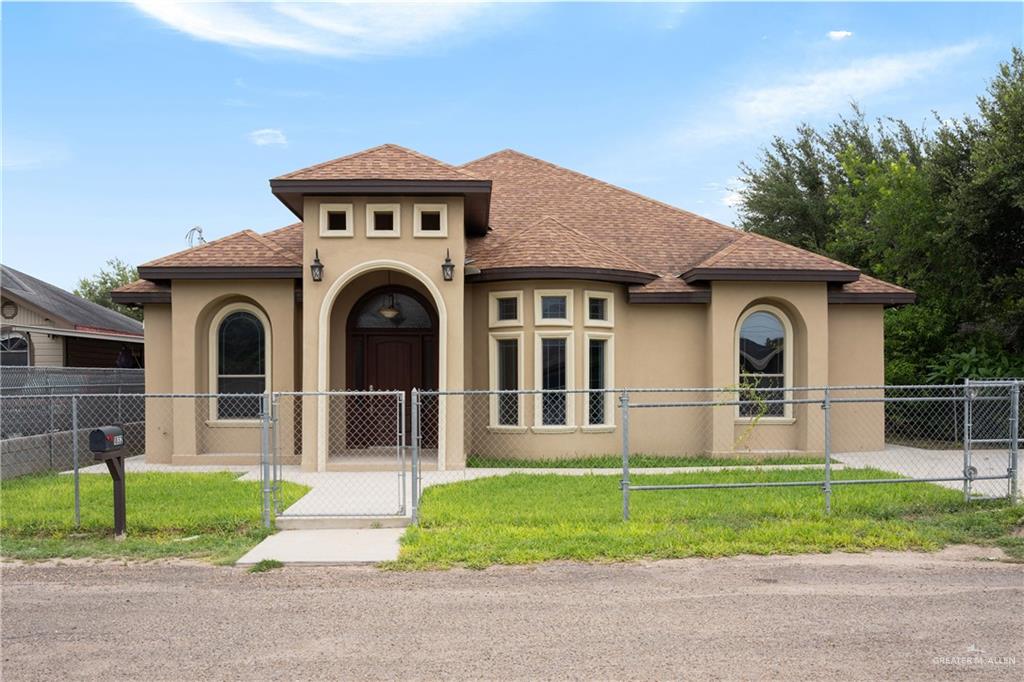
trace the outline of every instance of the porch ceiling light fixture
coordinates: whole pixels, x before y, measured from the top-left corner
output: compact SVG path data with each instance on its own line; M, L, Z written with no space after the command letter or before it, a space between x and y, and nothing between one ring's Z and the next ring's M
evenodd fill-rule
M310 265L311 277L314 282L321 282L323 278L324 266L319 258L318 249L315 252L314 260Z
M392 320L398 316L400 312L395 303L394 295L390 294L388 298L388 303L377 311L384 319Z
M446 257L441 267L444 281L453 281L455 266L450 257L450 249L446 249Z

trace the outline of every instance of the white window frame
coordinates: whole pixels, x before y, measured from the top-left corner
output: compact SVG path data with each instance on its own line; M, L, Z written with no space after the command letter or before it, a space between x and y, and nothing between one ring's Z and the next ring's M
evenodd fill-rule
M417 238L447 238L448 234L448 216L446 203L426 204L422 204L416 203L413 208L413 236ZM440 212L440 230L436 232L432 231L424 231L421 226L422 212Z
M211 321L209 331L209 360L208 364L209 390L209 419L206 425L215 426L259 426L262 422L258 419L242 419L220 418L218 411L218 399L216 395L219 389L218 354L219 347L218 340L220 325L229 314L242 311L253 314L263 326L265 345L265 395L271 391L272 368L271 329L269 320L263 311L253 304L242 302L236 302L227 305L218 310Z
M349 238L354 237L354 223L355 215L352 203L321 203L319 211L319 233L320 237L333 238ZM346 230L329 230L328 213L340 213L343 212L346 214Z
M734 335L734 355L733 359L734 375L734 385L738 387L740 383L740 334L744 321L753 314L759 312L766 312L775 316L782 324L785 336L784 341L783 357L784 369L783 375L785 389L792 389L793 371L793 347L794 339L792 325L787 314L777 306L766 304L756 304L743 311L736 324ZM739 404L735 406L735 423L769 422L783 424L795 422L791 403L785 403L783 416L767 416L756 417L741 416ZM782 393L788 399L793 394L787 390Z
M534 293L534 322L535 326L571 326L573 323L573 305L574 293L572 289L537 289ZM557 319L546 319L542 317L542 297L564 296L566 300L566 317Z
M524 361L524 332L495 332L489 334L489 385L491 391L498 391L498 340L517 340L517 381L520 392L524 389L525 372ZM518 397L518 423L514 425L500 424L498 420L498 394L491 393L489 404L489 430L499 432L521 432L526 431L524 402L522 392Z
M18 331L11 330L0 334L0 338L7 339L17 338L23 340L26 345L26 365L14 365L4 366L9 368L24 367L33 367L33 346L29 334ZM7 351L10 352L22 352L20 351Z
M607 332L598 332L586 331L584 335L584 388L588 391L584 408L583 430L590 432L615 431L614 370L614 334ZM605 388L609 390L604 394L605 404L605 423L595 424L590 423L589 398L590 360L589 348L591 340L602 340L606 342L605 349Z
M534 357L534 386L537 391L542 391L543 384L542 341L549 338L560 338L565 339L566 354L566 423L562 425L543 425L543 393L534 393L534 423L532 430L537 433L570 433L576 431L575 406L575 372L574 330L538 330L534 335L535 340Z
M586 290L584 293L584 317L586 326L610 328L614 326L614 295L612 292L592 290ZM591 299L602 299L606 301L605 308L606 316L605 320L592 319L590 316L590 308L589 304Z
M493 328L510 327L518 327L523 325L523 292L519 290L517 291L498 291L490 292L488 297L489 313L489 327ZM498 320L498 300L506 298L515 298L517 302L517 317L513 320Z
M365 211L366 226L365 226L367 238L400 238L401 234L401 205L398 203L367 203ZM394 230L381 230L379 231L374 228L374 211L389 211L393 212Z

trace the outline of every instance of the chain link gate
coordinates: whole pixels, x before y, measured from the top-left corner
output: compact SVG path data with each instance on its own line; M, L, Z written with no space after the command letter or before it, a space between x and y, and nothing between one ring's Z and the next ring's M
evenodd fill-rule
M409 486L406 395L401 391L329 391L325 392L277 392L268 396L262 420L266 436L263 441L262 476L264 483L264 521L269 527L271 518L286 519L326 517L386 517L406 515ZM300 464L303 450L304 416L314 414L319 422L315 442L319 471L305 471ZM308 493L286 508L283 498L284 480L311 487Z

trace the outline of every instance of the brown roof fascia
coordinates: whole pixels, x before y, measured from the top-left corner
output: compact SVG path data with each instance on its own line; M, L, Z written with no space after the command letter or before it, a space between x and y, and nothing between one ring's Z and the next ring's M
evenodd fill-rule
M111 299L116 303L127 305L134 305L171 303L171 293L168 289L167 291L151 292L123 292L111 291Z
M828 304L881 304L887 307L893 307L915 303L917 298L916 294L911 292L893 292L889 293L879 292L865 292L861 293L837 291L828 291Z
M340 195L353 194L376 195L410 194L415 195L460 195L466 197L466 222L467 230L471 236L482 236L486 233L489 221L490 196L493 182L488 180L305 180L271 179L270 186L273 194L299 218L303 218L303 195Z
M193 266L185 267L138 267L138 274L140 278L150 280L195 279L296 279L303 277L303 270L302 266L280 267L213 266L209 267Z
M711 291L671 292L647 292L628 290L627 299L630 304L705 304L711 302Z
M592 268L551 267L511 267L507 268L489 268L481 271L477 274L467 274L465 278L467 282L484 282L535 279L565 279L586 280L630 284L646 284L658 278L653 274L623 270Z
M695 267L679 276L687 283L706 281L778 281L801 282L837 282L846 283L856 281L860 276L860 272L854 269L848 270L781 269L727 268L711 268Z

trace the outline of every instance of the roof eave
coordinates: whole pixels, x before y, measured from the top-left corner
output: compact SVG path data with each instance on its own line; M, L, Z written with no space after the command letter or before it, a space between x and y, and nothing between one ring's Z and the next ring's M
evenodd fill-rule
M835 270L753 268L713 268L695 267L679 276L682 280L689 284L696 282L715 281L776 281L799 282L825 282L848 283L856 281L861 277L859 270Z
M490 197L493 182L488 180L303 180L274 178L269 181L272 192L299 219L303 219L303 197L310 195L392 195L397 194L420 195L459 195L466 199L466 228L468 236L481 236L486 234L489 222Z
M917 295L913 292L845 292L837 290L828 292L828 304L881 304L886 307L894 307L916 303Z
M299 266L278 267L240 266L182 266L178 267L138 267L138 274L141 279L152 280L198 279L297 279L303 277L303 268Z
M630 290L627 295L628 302L632 304L703 304L710 303L711 295L710 290L698 291L674 292L647 292Z
M561 279L586 280L627 284L646 284L658 278L654 274L617 269L566 267L528 266L519 267L482 268L479 273L466 275L465 280L472 283L479 282L503 281L536 279Z

